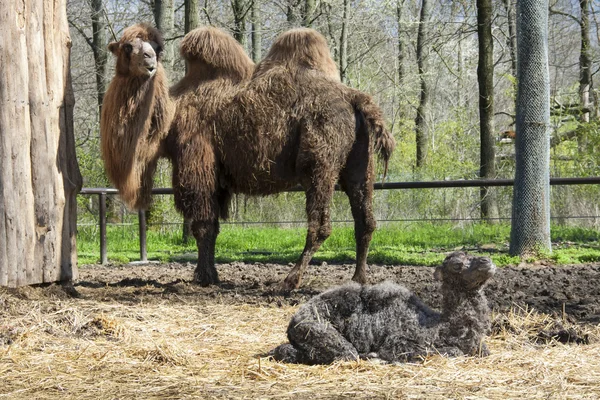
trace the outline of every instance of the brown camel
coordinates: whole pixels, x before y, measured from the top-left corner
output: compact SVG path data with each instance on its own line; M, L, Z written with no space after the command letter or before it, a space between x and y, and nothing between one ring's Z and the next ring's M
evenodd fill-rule
M219 229L219 216L226 218L230 194L268 195L289 189L299 184L305 188L308 231L305 247L301 257L284 282L286 290L299 287L303 273L315 252L331 232L330 205L335 185L338 181L349 197L355 224L355 235L357 243L357 265L353 280L366 283L366 257L375 222L372 211L372 191L374 179L373 151L377 151L386 163L394 146L394 139L385 128L381 112L370 96L341 84L324 39L313 30L294 30L280 36L263 62L258 65L253 79L246 81L253 66L241 47L230 36L211 28L200 28L186 36L182 43L182 55L188 63L188 74L171 89L172 100L176 103L176 112L167 138L162 142L164 153L173 163L173 183L176 205L185 217L192 219L192 227L198 246L198 264L193 278L202 285L218 284L218 276L214 263L214 248ZM153 110L149 109L148 118L153 122ZM150 187L140 185L138 190L147 191ZM120 189L121 180L115 179L114 183ZM112 133L102 128L103 135ZM132 157L133 152L122 155Z
M119 42L109 43L109 49L117 58L116 73L108 88L104 97L101 119L101 149L107 174L112 183L117 187L123 200L131 207L137 209L146 208L151 201L152 180L161 152L161 146L167 135L173 117L174 107L168 95L168 81L160 59L161 52L164 46L162 36L159 31L146 24L139 24L126 29Z

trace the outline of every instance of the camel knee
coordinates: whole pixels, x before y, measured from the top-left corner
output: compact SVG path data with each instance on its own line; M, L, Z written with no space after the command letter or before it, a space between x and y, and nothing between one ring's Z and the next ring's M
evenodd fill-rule
M331 235L332 231L332 227L330 222L326 222L319 227L318 231L317 236L320 241L324 241L325 240Z
M370 217L372 218L367 218L365 222L365 231L367 234L371 234L376 230L377 224L374 218Z

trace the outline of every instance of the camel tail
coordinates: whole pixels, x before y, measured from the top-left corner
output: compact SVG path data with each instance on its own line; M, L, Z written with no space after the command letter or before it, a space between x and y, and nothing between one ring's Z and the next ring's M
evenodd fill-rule
M384 162L384 168L383 181L387 174L389 161L396 144L395 140L393 136L386 126L382 111L378 105L373 101L372 97L362 92L354 91L351 101L355 111L361 114L366 124L367 128L374 143L374 148L379 157Z

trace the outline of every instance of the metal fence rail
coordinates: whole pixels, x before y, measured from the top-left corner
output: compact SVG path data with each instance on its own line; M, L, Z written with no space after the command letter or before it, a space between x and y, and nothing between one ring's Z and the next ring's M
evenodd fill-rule
M488 180L482 179L480 180L459 180L437 181L409 182L397 182L375 183L374 190L418 189L443 188L489 187L502 187L513 186L515 180L509 179L502 179ZM117 195L119 190L112 188L82 188L79 194L84 195L99 195L100 256L101 263L106 265L107 261L106 209L106 195ZM574 178L550 178L550 186L600 184L600 177L578 177ZM144 212L138 211L138 221L140 241L140 260L143 262L147 261L146 220ZM152 195L173 195L173 188L156 188L152 190ZM303 191L302 187L298 186L287 191L290 192L298 192ZM336 190L341 190L339 186L336 185Z

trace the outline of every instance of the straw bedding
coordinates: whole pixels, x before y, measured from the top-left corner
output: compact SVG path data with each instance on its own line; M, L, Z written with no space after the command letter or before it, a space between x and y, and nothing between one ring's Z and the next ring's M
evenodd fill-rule
M69 295L59 286L0 290L0 398L72 399L155 398L434 398L600 398L600 325L590 317L582 323L566 312L551 316L518 304L507 304L493 313L493 333L487 341L492 355L482 359L461 357L453 359L434 356L412 364L384 365L369 361L344 362L326 366L311 366L276 363L260 355L285 340L285 327L300 302L351 273L351 266L322 266L313 281L290 297L280 297L269 289L286 274L288 266L222 265L224 282L221 288L200 288L188 282L194 267L190 265L164 265L140 267L86 267L81 270L81 280L74 288L80 297ZM371 276L393 278L417 276L410 284L415 291L434 284L426 278L431 268L390 267L371 270ZM572 332L586 344L560 344L550 335L559 328ZM502 292L502 283L499 279L495 291Z

